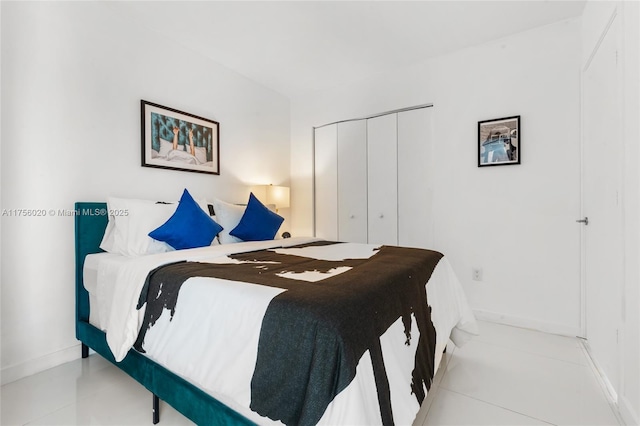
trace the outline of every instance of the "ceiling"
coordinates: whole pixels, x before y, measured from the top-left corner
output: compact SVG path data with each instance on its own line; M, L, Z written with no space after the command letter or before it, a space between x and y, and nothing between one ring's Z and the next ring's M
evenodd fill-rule
M372 74L385 72L419 63L428 58L483 43L532 28L581 15L585 1L563 1L536 0L532 1L257 1L121 1L109 2L109 7L122 17L166 36L259 83L291 98L315 91L336 87Z

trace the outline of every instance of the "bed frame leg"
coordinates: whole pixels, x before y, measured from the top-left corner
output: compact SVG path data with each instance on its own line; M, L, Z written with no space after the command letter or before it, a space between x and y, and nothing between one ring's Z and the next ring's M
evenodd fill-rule
M160 420L159 417L159 399L157 395L153 394L153 424L158 424Z
M89 347L86 345L82 343L81 346L81 351L82 357L83 359L88 357L89 355Z

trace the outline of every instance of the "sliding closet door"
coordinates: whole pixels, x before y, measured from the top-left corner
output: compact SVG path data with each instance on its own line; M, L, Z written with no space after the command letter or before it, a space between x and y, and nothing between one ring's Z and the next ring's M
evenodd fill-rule
M321 238L334 241L338 239L337 196L337 126L336 124L315 129L314 146L314 180L315 202L315 236Z
M338 172L338 237L339 241L363 243L367 243L367 136L366 119L338 123L338 134L337 153L338 162L337 166Z
M433 108L423 108L414 110L398 113L398 243L402 246L425 248L433 248L432 177L432 158L431 154L432 114Z
M367 120L368 162L368 242L376 244L398 245L397 186L397 114L389 114L384 116L373 118Z

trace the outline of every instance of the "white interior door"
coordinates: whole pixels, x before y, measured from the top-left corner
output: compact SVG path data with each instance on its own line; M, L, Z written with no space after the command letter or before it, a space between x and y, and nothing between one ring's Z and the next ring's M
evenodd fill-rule
M368 242L374 244L398 245L397 178L397 114L389 114L367 120L368 177Z
M321 238L334 241L338 240L337 195L337 125L334 124L315 129L314 142L314 192L315 236Z
M347 242L367 243L367 135L366 120L357 120L338 123L338 240Z
M617 45L619 19L615 18L592 59L583 73L583 213L588 219L588 224L583 225L583 239L586 337L595 360L604 371L614 391L618 390L620 381L619 372L619 352L618 335L624 308L621 294L622 282L622 250L623 244L622 231L621 184L622 150L618 94Z

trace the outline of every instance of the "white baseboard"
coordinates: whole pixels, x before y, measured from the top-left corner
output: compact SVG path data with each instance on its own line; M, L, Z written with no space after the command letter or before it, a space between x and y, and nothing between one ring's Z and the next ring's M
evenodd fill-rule
M635 411L630 403L624 395L619 397L618 404L619 411L623 421L625 425L631 426L634 425L640 425L640 415Z
M43 371L68 362L72 361L81 357L80 343L74 346L40 357L2 368L0 375L0 381L1 385L13 382L23 378Z
M617 392L612 384L598 363L593 356L590 346L587 340L582 339L581 341L583 350L584 350L588 361L596 376L607 396L614 404L618 405L618 396Z
M593 356L588 340L581 339L582 345L581 344L590 367L600 386L607 397L611 409L618 419L618 423L622 425L638 425L637 414L635 420L633 418L634 416L633 411L625 398L619 395L609 379Z
M559 335L573 337L580 336L580 328L559 324L518 317L481 310L473 310L474 314L477 319L491 322L523 328Z

